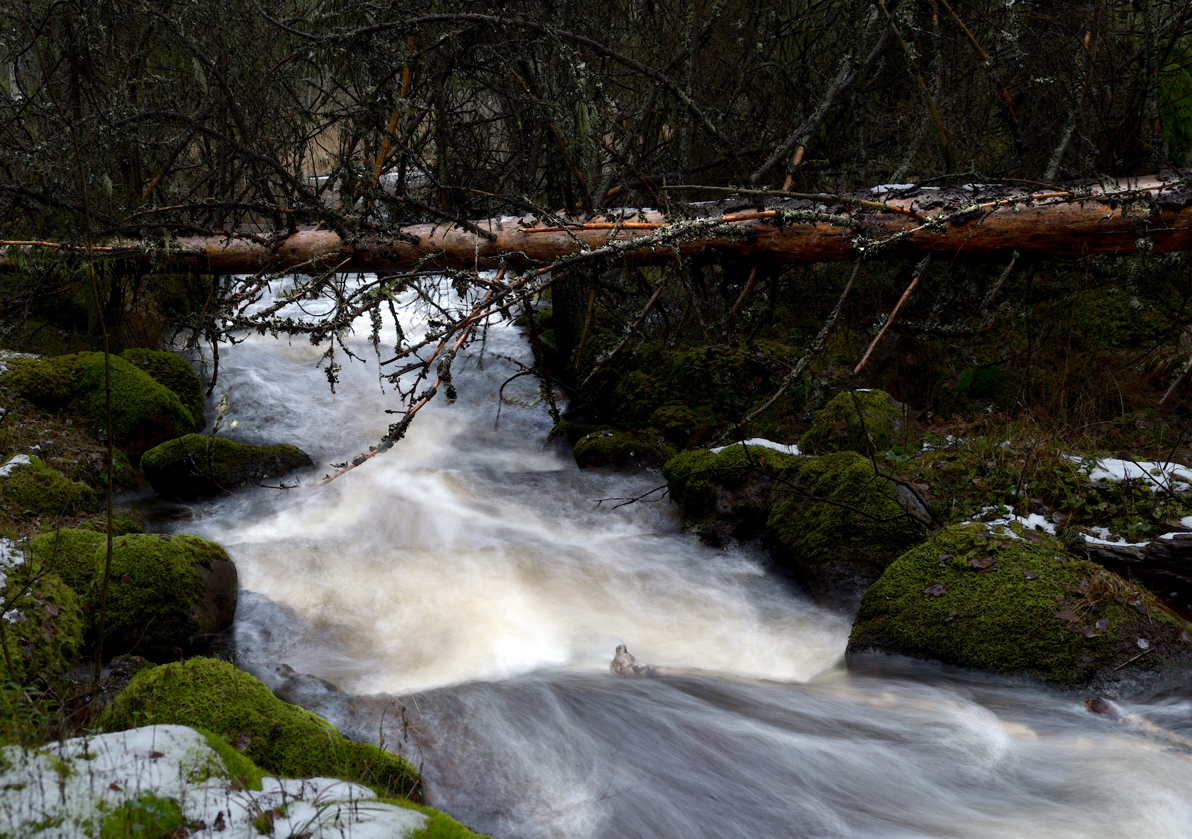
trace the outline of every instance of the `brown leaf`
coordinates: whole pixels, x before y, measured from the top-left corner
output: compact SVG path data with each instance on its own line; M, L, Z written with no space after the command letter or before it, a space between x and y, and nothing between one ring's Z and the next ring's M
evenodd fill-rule
M959 614L956 610L950 610L947 614L944 619L944 623L949 623L953 621Z
M1024 578L1028 581L1036 579L1038 576L1038 574L1034 572L1026 570L1022 571Z
M1074 622L1067 625L1067 629L1072 632L1078 634L1082 633L1082 628L1079 624Z
M1109 628L1109 621L1106 619L1101 619L1096 621L1094 625L1096 630L1099 632L1106 632Z
M43 607L43 611L50 616L56 616L60 613L59 607L51 603L46 603Z
M985 570L990 568L996 564L996 559L992 557L984 557L982 558L970 560L971 567L981 570Z
M1081 579L1077 585L1077 589L1083 594L1088 592L1090 587L1090 583L1087 577Z
M130 583L131 579L129 575L124 574L120 577L119 581L122 586Z
M240 734L232 744L233 748L238 751L244 751L248 746L252 739L246 734Z
M109 789L116 791L122 791L123 788L114 782L109 785Z
M1056 613L1055 618L1071 623L1079 620L1077 615L1071 608L1066 608Z
M156 759L164 757L164 753L156 751L152 751L150 755L150 759Z
M1089 639L1097 637L1102 633L1096 631L1093 627L1085 625L1087 626L1082 627L1081 631L1084 637Z
M931 583L924 589L924 593L934 597L939 597L945 594L946 590L944 586L938 583Z

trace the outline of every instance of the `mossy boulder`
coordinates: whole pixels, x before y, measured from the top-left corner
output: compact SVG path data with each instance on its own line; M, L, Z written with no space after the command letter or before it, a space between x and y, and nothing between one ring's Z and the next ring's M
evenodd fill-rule
M209 458L207 449L211 439L206 435L191 434L157 445L142 456L141 465L154 490L166 497L190 500L217 495L225 491L256 484L266 479L275 479L293 470L312 465L310 456L293 445L281 444L266 446L250 445L218 437L213 440Z
M879 390L843 392L832 398L824 408L815 413L811 427L799 441L800 449L809 454L819 454L849 450L867 454L886 451L902 438L905 427L905 410L887 392Z
M205 397L201 381L188 362L175 353L137 348L121 352L120 357L140 368L178 396L184 407L188 410L198 426L202 426L205 406Z
M586 435L574 445L573 455L580 468L603 467L623 468L642 464L660 466L677 452L654 428L631 431L616 431L607 429Z
M1072 557L1054 537L1021 529L972 523L947 527L897 559L863 595L848 646L850 656L873 651L928 658L964 667L1002 673L1027 674L1058 685L1083 685L1098 680L1173 675L1192 682L1192 656L1187 623L1165 609L1151 594L1092 562Z
M114 443L123 449L132 463L136 464L143 452L163 441L194 431L197 427L197 420L176 394L139 367L118 356L110 356L112 395L112 430ZM97 352L83 352L51 358L10 360L0 382L22 397L47 410L70 412L83 417L95 433L102 436L107 425L106 412L104 355Z
M766 524L775 474L796 462L796 458L766 447L737 445L727 447L717 453L705 450L683 452L667 462L663 468L670 495L677 504L685 523L692 527L706 543L719 547L728 539L742 540L758 536Z
M706 441L716 420L707 409L696 410L685 405L669 404L661 407L654 411L650 418L651 427L657 428L664 438L679 449L689 449Z
M235 612L238 584L236 568L220 545L192 535L135 534L118 537L114 542L105 621L104 653L109 656L132 652L154 661L167 661L205 648L213 635L230 626ZM92 616L97 613L101 602L106 545L102 538L94 554L95 572L90 579L87 598Z
M909 547L922 541L926 534L924 519L929 518L919 501L901 485L877 473L869 459L848 451L797 460L779 474L767 523L771 531L774 555L816 598L846 603L882 574L888 564Z
M0 663L0 679L25 684L40 674L53 670L62 670L74 662L82 651L84 642L84 616L77 596L57 575L32 562L26 562L8 570L0 594L7 609L0 619L4 621L3 651L4 659ZM0 571L0 580L6 574Z
M377 746L353 742L341 736L330 723L307 710L286 703L274 696L262 682L222 660L195 658L142 671L104 712L100 723L106 730L121 730L147 724L174 723L204 728L216 733L268 773L290 777L325 776L368 784L388 795L402 798L420 795L421 778L406 760Z
M0 500L17 515L58 516L66 517L99 511L99 503L94 491L86 485L69 479L36 457L30 457L28 464L13 467L7 477L0 477Z
M84 599L89 598L89 588L96 571L97 555L100 551L106 552L106 535L92 530L80 528L61 528L30 539L24 546L30 561L55 573L77 594Z

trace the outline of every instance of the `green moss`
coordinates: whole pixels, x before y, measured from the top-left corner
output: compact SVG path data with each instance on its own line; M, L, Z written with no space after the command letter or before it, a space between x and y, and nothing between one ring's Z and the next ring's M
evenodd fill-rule
M201 424L205 407L205 398L201 382L189 363L175 353L141 349L129 349L121 353L120 357L142 369L160 383L176 394L197 424Z
M910 546L921 541L925 535L924 526L909 514L897 486L877 475L871 462L853 451L800 459L780 474L781 483L775 489L768 520L780 556L814 595L824 594L843 584L865 583L879 576L891 561Z
M864 453L883 452L902 439L905 426L904 414L890 395L883 391L874 390L866 392L843 392L837 395L822 409L816 413L811 427L799 441L800 450L811 454L850 450Z
M228 663L214 659L195 658L142 671L105 710L100 722L107 730L120 730L142 724L173 723L202 727L237 745L249 759L268 773L291 777L314 776L334 777L368 784L388 795L403 798L417 793L422 780L405 759L372 745L356 743L341 736L332 725L311 712L286 703L275 697L263 683Z
M706 450L695 450L681 453L664 464L663 471L672 498L676 501L685 520L696 521L713 514L734 515L741 512L738 505L752 512L760 504L760 512L763 518L768 507L768 493L762 498L746 498L735 491L743 488L759 471L769 475L789 469L798 463L799 459L765 447L733 445L716 454Z
M214 494L278 477L298 468L311 465L309 456L296 447L284 444L257 446L237 442L220 437L214 438L209 459L207 445L213 441L206 435L190 434L161 444L146 452L140 463L155 490L165 496L189 500Z
M1138 656L1140 637L1157 649L1134 664L1139 668L1158 668L1189 655L1185 623L1164 609L1152 596L1092 562L1071 558L1057 540L1038 533L993 531L978 523L943 528L924 544L900 556L864 594L850 638L849 652L878 650L932 658L955 665L998 672L1031 674L1058 684L1079 684Z
M105 549L105 537L93 530L83 529L61 528L52 532L40 535L28 541L26 547L31 563L42 566L55 573L77 594L85 598L89 596L89 586L96 569L97 554Z
M590 433L574 444L573 452L576 462L583 468L608 466L613 467L622 467L641 464L661 465L676 453L674 448L652 428L636 431L622 432L607 430Z
M1110 348L1131 348L1151 345L1160 341L1171 327L1171 321L1149 301L1116 287L1111 286L1088 291L1075 296L1072 302L1072 343L1075 348L1087 350L1100 351Z
M650 418L651 427L657 428L668 441L680 449L688 449L703 443L709 438L714 418L707 409L695 410L685 405L667 404L654 411Z
M421 812L428 817L425 827L413 834L414 839L480 839L480 835L471 830L445 813L423 805L404 799L383 797L379 799L386 803Z
M120 537L114 541L105 626L104 650L106 655L117 655L135 649L138 655L158 661L176 657L178 648L197 635L213 631L214 627L200 626L194 612L205 595L200 569L211 568L213 561L230 561L220 545L191 535L134 534ZM88 598L94 613L102 596L102 573L96 573L91 579ZM103 571L96 556L96 571Z
M39 458L33 457L29 465L15 468L7 478L0 478L0 498L4 503L12 506L14 513L44 516L69 516L98 511L98 501L93 490L84 484L69 480L58 471L47 466Z
M126 801L118 808L105 815L101 826L100 839L164 839L175 834L183 825L183 819L178 802L172 799L160 798L151 790L135 798Z
M160 442L192 431L197 427L195 418L174 393L138 367L117 355L110 358L112 394L112 430L115 444L123 448L134 465L145 450ZM1 381L22 397L48 410L73 412L83 417L97 434L102 434L106 426L105 368L103 353L84 352L47 359L19 359L11 362Z
M229 776L235 780L246 789L259 791L262 787L261 781L267 774L253 763L251 759L234 748L227 742L215 733L200 726L191 726L206 739L207 743L219 756Z
M6 656L0 663L0 672L21 684L49 671L61 670L73 663L83 649L84 633L84 618L77 595L55 574L26 563L9 571L3 591L3 600L8 610L3 630ZM14 672L8 674L7 667L10 662Z

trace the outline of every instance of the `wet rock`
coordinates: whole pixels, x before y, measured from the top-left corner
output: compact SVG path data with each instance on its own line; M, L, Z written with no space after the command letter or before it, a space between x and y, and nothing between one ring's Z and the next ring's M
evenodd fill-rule
M675 455L675 449L653 429L621 432L611 430L596 431L582 438L574 445L573 454L578 465L582 468L604 467L623 468L644 465L661 466Z
M822 409L816 412L811 427L799 441L800 449L809 454L819 454L849 450L865 454L888 451L902 437L905 427L907 408L883 390L846 392L839 393Z
M312 465L309 455L296 447L284 444L257 446L237 442L220 437L215 438L208 453L208 444L212 442L207 435L190 434L156 446L142 457L141 465L154 490L164 497L191 500L218 495L224 492L278 478L294 470Z
M144 452L161 442L196 430L198 421L175 393L138 366L118 356L110 356L112 437L134 465ZM97 352L83 352L54 358L16 359L8 361L8 371L0 375L1 382L22 397L47 410L79 415L86 420L93 432L101 436L107 424L104 355Z
M847 649L851 658L867 652L897 653L980 670L1030 675L1058 685L1128 685L1130 691L1143 685L1192 683L1192 652L1185 623L1164 608L1151 594L1096 564L1070 556L1058 539L1037 533L1027 540L1021 528L975 524L949 526L898 558L863 595Z
M633 655L629 653L626 646L622 644L617 646L614 658L610 666L613 673L620 676L649 676L656 675L655 669L638 661Z
M871 461L854 452L843 452L796 460L778 475L768 519L773 554L818 600L851 608L860 594L900 553L925 539L926 530L922 519L927 515L920 502L899 485L875 473Z
M706 450L684 452L666 462L663 471L671 497L678 505L685 523L697 532L706 543L719 547L731 540L746 540L760 536L765 527L776 473L798 461L793 457L762 446L732 445L715 454Z
M421 780L415 769L401 757L372 745L353 742L341 736L331 724L307 710L282 702L259 680L228 663L214 659L195 658L158 667L139 673L104 713L100 723L109 730L120 730L147 723L175 723L198 727L214 732L267 772L285 776L328 776L365 783L399 799L421 794Z
M203 421L205 398L201 381L188 362L175 353L135 348L121 352L120 357L145 371L157 381L177 395L185 408L189 411L196 422L196 427L201 429Z
M104 645L105 655L135 652L153 661L167 661L207 649L216 634L229 627L235 614L238 586L237 570L223 549L215 543L190 535L132 534L115 539L108 590ZM91 615L95 621L102 595L105 546L102 538L93 555L94 569L87 591Z

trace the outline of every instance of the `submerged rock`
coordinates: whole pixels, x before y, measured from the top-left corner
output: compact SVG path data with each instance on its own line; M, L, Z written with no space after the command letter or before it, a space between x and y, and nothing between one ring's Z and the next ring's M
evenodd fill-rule
M864 594L849 641L849 656L872 651L930 658L950 664L989 671L1031 675L1059 685L1135 682L1139 686L1192 684L1192 651L1187 624L1143 589L1089 561L1071 557L1059 541L1045 534L975 523L947 527L897 559Z
M196 430L201 416L197 419L174 392L136 365L118 356L110 356L112 401L111 406L111 423L114 443L124 450L130 461L135 465L144 452L161 442ZM22 397L47 410L74 413L84 418L96 434L102 436L107 424L104 354L97 352L84 352L50 358L9 360L0 381Z
M243 839L264 835L318 839L348 836L368 837L465 839L476 835L444 814L404 801L379 799L373 789L335 777L283 779L268 775L213 734L179 725L158 725L68 740L34 749L11 746L0 750L0 788L6 789L5 806L0 808L0 836L78 837L177 836Z
M822 409L816 412L811 427L799 441L800 449L809 454L818 454L849 450L866 454L888 451L905 429L906 409L883 390L865 391L849 391L838 394Z
M925 538L927 511L910 491L875 472L871 461L854 452L841 452L809 458L796 459L779 474L767 523L771 531L773 554L816 598L848 606L902 552Z
M220 494L225 491L256 484L267 479L275 479L293 470L312 465L310 456L296 447L285 444L254 446L216 436L208 458L209 436L190 434L155 446L142 457L141 465L154 490L163 496L187 501Z
M175 723L200 727L216 733L265 771L285 776L329 776L370 785L385 794L403 798L421 795L421 780L416 770L402 757L373 745L353 742L341 736L331 724L311 712L279 700L264 683L226 662L214 659L196 658L143 671L135 676L125 691L105 710L100 722L107 729L122 729L145 723Z

